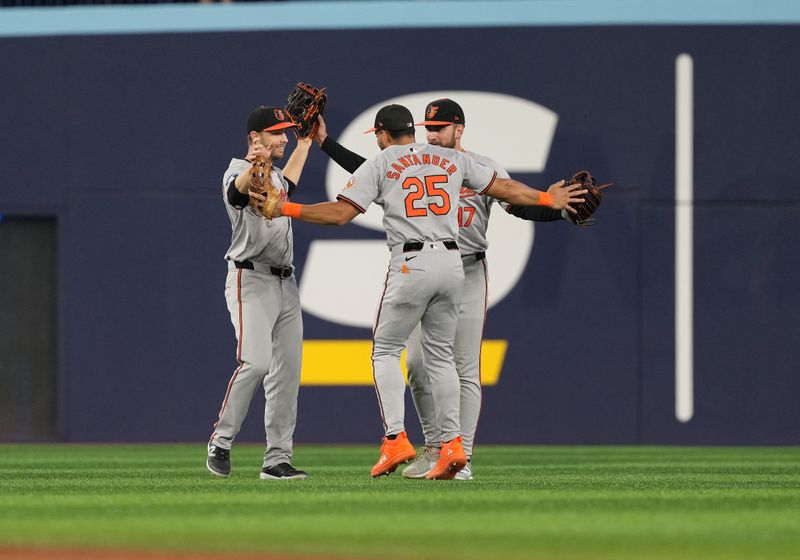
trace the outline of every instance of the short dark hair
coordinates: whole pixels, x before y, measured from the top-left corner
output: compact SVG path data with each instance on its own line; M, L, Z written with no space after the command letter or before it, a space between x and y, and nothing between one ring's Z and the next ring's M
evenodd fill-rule
M396 131L392 131L388 130L386 131L393 140L398 140L404 137L409 136L415 138L415 129L411 128L411 129Z

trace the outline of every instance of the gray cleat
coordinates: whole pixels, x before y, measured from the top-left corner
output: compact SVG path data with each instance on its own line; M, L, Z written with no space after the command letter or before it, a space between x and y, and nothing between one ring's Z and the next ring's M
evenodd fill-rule
M459 471L455 476L455 480L473 480L471 469L471 461L468 461L466 466Z
M402 477L412 479L424 479L427 474L437 463L441 449L437 446L425 445L419 451L415 460L402 471Z

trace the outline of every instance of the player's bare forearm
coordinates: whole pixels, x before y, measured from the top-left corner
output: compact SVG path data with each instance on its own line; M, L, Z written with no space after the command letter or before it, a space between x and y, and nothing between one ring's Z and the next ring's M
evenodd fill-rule
M297 140L297 145L288 160L283 170L284 177L291 181L296 185L299 184L299 180L305 163L307 158L312 141L310 137L308 138L301 138Z
M579 196L587 192L579 189L580 185L575 184L564 186L564 180L550 186L547 192L539 191L512 179L496 179L486 194L514 205L521 206L531 206L535 205L546 206L556 209L566 209L572 211L571 203L584 201Z
M541 203L540 196L543 193L513 179L497 178L486 194L494 198L507 202L512 205L525 206L537 205Z
M360 213L352 204L339 200L334 202L326 202L309 205L305 205L289 203L283 203L279 204L278 209L281 215L288 216L310 223L325 225L345 225L354 219Z
M249 190L249 182L250 174L249 176L249 169L248 172L242 173L237 176L235 180L235 186L238 191L243 194L248 194Z

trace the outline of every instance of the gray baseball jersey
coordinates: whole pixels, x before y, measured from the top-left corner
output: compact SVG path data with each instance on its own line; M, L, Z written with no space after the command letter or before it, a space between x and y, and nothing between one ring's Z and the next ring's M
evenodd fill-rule
M223 178L223 194L228 215L232 225L232 234L231 245L225 256L228 261L249 261L269 266L283 267L290 266L293 260L293 240L291 219L287 217L279 217L270 221L265 219L250 206L242 210L229 205L226 195L227 189L237 176L248 171L251 165L247 160L233 158ZM274 185L281 189L284 199L288 190L288 185L279 168L273 166L271 176Z
M374 201L383 207L387 242L391 250L391 260L374 330L372 358L376 391L387 436L404 431L404 382L400 366L400 356L414 327L421 322L421 344L431 388L431 397L435 406L435 423L443 442L460 436L460 388L454 362L453 347L463 286L464 273L460 255L452 241L458 236L458 197L462 185L478 192L485 192L495 180L494 171L465 154L448 148L415 143L388 147L377 156L361 165L339 197L363 212Z
M487 251L488 243L486 234L492 206L496 199L488 196L481 196L468 188L461 188L458 214L459 232L459 246L462 256ZM470 151L464 151L472 159L485 165L495 171L498 178L509 178L509 174L493 159Z
M225 297L237 340L236 358L239 364L229 382L210 441L210 450L217 446L229 450L240 429L255 391L262 386L266 397L264 418L267 446L263 460L264 468L291 461L301 366L302 336L302 318L297 286L291 266L293 254L293 240L290 218L283 217L268 221L249 206L241 209L231 205L225 193L239 174L248 172L250 163L245 160L233 159L223 177L223 196L232 227L231 246L224 257L229 261L225 289ZM279 168L273 167L271 178L275 185L287 192L288 186Z
M401 242L448 239L456 239L458 235L458 220L457 203L462 186L479 193L485 192L494 181L495 171L474 159L464 152L432 145L416 143L390 146L360 166L338 198L346 200L363 212L370 203L375 202L384 209L383 224L387 234L387 243L391 247Z

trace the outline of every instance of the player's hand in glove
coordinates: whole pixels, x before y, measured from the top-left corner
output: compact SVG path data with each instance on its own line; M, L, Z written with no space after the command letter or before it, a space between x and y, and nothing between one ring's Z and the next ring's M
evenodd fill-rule
M295 87L288 97L285 108L286 112L294 123L301 126L294 128L296 136L300 138L313 137L317 131L318 123L317 117L323 113L327 99L325 92L325 88L318 89L308 84L300 82Z
M603 190L612 184L610 183L598 186L596 181L590 172L584 170L576 173L567 181L570 185L575 185L584 192L583 201L571 204L573 211L569 211L565 212L565 218L574 224L583 227L592 226L595 220L592 216L597 210L603 198Z
M572 207L585 200L580 197L588 191L582 189L580 184L566 184L566 181L562 180L553 184L548 188L547 193L550 197L550 201L549 206L555 209L566 209L568 214L576 211Z
M327 127L322 115L317 116L317 128L313 136L314 141L321 146L327 137Z
M281 198L280 191L274 185L271 178L272 164L267 156L271 153L271 147L265 147L255 141L248 154L252 163L249 173L248 189L250 197L250 204L259 213L267 219L271 220L275 215L276 207Z

